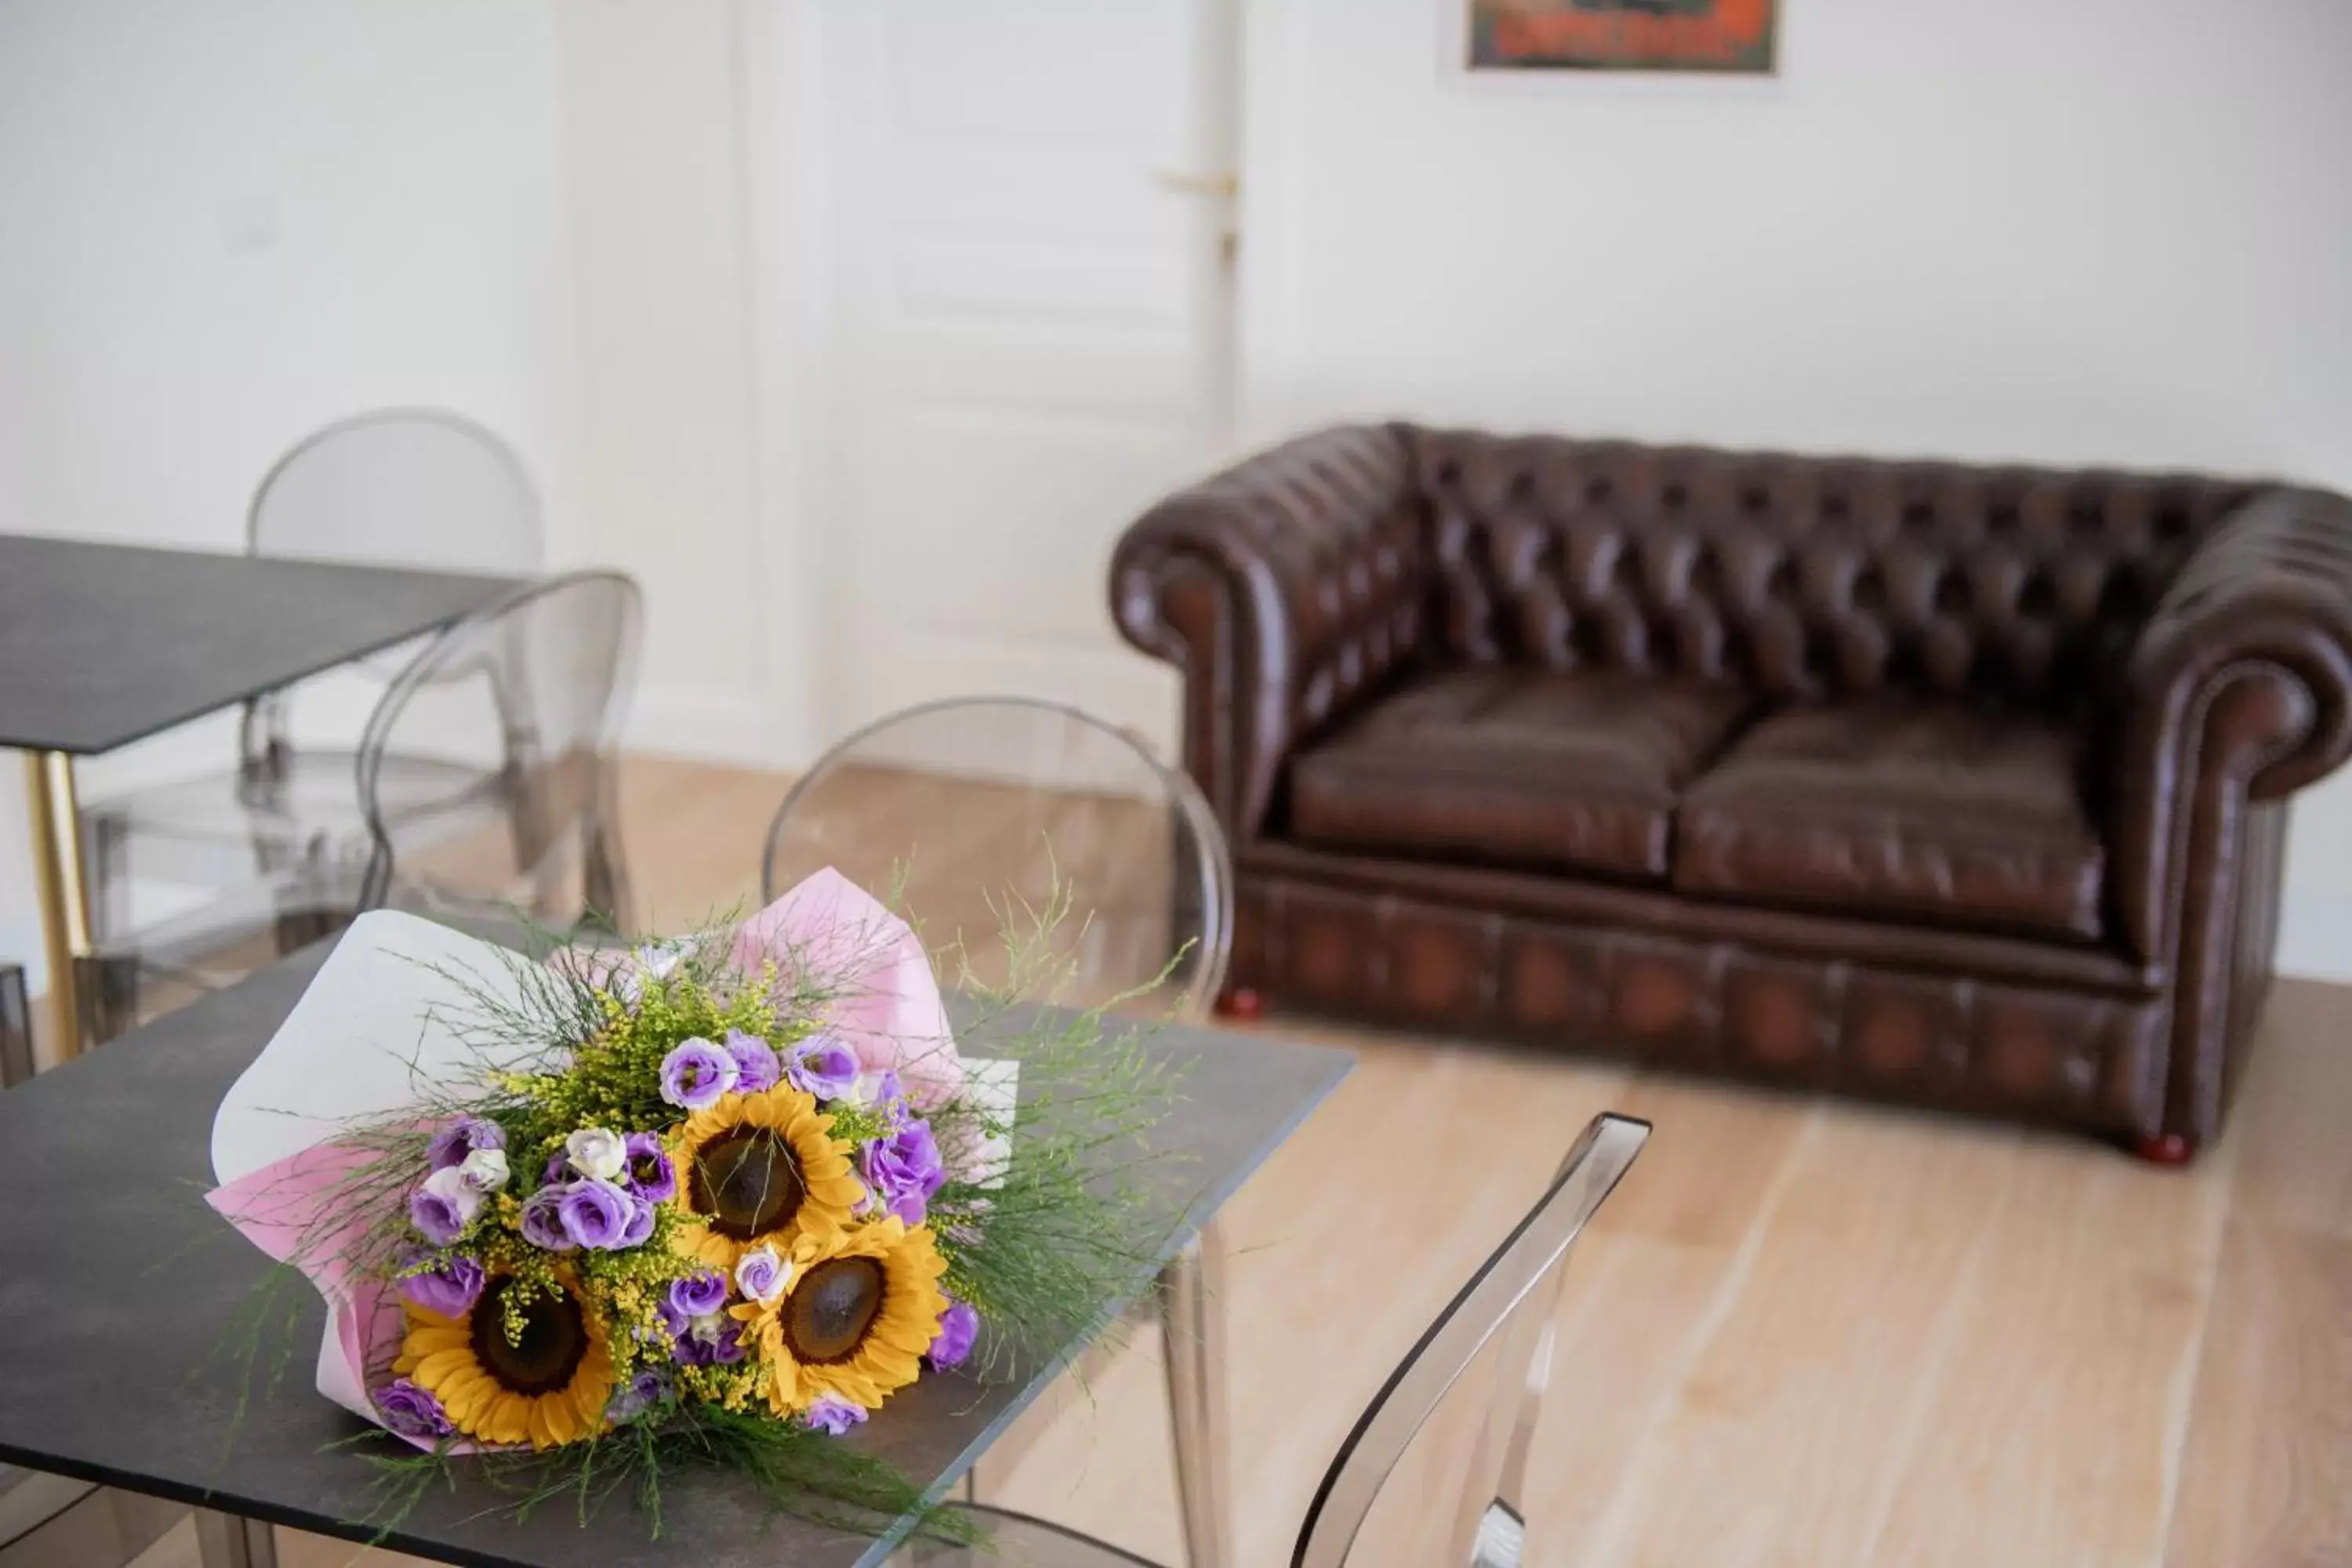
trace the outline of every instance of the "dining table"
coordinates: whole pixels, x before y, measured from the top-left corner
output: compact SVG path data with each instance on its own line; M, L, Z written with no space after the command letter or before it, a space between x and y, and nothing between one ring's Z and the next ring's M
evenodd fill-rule
M519 585L511 578L0 533L0 748L23 752L51 1013L50 1054L58 1059L79 1052L87 1038L79 969L94 946L75 763L281 689L311 676L440 630Z
M228 1088L270 1038L331 948L331 941L295 954L0 1095L0 1462L194 1505L207 1568L270 1568L277 1524L441 1561L507 1568L859 1568L885 1561L916 1521L908 1516L860 1532L772 1512L736 1477L693 1469L665 1478L661 1531L623 1497L582 1513L567 1502L516 1518L513 1497L464 1468L386 1530L366 1517L367 1456L351 1445L369 1428L309 1386L323 1310L308 1290L282 1376L249 1378L220 1364L216 1352L271 1264L205 1205L213 1114ZM1220 1210L1346 1077L1354 1058L1346 1051L1155 1020L1132 1036L1173 1088L1125 1176L1143 1205L1129 1297L1139 1301L1160 1283L1181 1522L1190 1563L1213 1568L1234 1564L1225 1403L1227 1308ZM887 1460L941 1500L1096 1337L925 1375L843 1440ZM966 1005L950 994L950 1013L963 1033ZM1123 1300L1109 1300L1097 1323L1115 1321Z

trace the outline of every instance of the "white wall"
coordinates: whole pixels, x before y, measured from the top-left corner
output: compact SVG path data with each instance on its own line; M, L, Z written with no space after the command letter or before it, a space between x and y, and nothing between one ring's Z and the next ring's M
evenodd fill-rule
M794 59L784 0L563 0L557 14L564 155L577 301L581 478L584 553L634 572L646 592L650 625L630 739L646 748L758 764L813 754L810 606L817 601L791 498L790 390L762 381L797 369L788 346L761 351L787 328L774 317L797 283L786 170ZM764 71L759 94L745 79Z
M2352 9L2339 0L1783 0L1783 70L1776 79L1559 76L1467 79L1444 68L1441 0L1268 0L1250 12L1244 312L1252 423L1271 432L1340 416L1398 414L1515 427L1813 449L2189 467L2294 476L2352 489ZM2305 796L2296 816L2283 962L2302 973L2352 973L2352 781L2339 779Z
M573 301L562 191L552 0L11 0L0 12L0 529L236 549L250 489L271 459L306 430L350 410L400 402L446 405L479 416L518 445L550 502L551 542L560 558L579 551L571 394ZM18 767L0 765L0 954L37 955ZM217 726L198 739L215 765L229 753Z

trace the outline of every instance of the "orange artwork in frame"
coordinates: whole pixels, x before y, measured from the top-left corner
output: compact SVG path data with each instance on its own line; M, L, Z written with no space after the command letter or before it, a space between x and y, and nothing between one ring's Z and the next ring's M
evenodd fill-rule
M1468 63L1473 68L1672 70L1770 73L1775 68L1778 0L1471 0Z

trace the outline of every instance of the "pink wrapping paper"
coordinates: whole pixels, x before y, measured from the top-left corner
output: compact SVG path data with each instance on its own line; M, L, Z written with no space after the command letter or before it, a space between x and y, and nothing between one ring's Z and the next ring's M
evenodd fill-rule
M370 1372L389 1367L404 1329L400 1298L383 1283L356 1275L346 1259L365 1229L367 1215L354 1211L339 1223L331 1206L343 1183L370 1158L366 1151L329 1142L314 1146L209 1192L207 1202L269 1258L299 1268L327 1303L328 1319L317 1365L317 1388L338 1405L382 1426L369 1392ZM421 1449L433 1446L411 1437Z
M928 957L908 925L831 868L814 874L736 930L733 952L735 965L748 974L772 958L788 981L796 972L814 973L838 994L822 1009L822 1026L849 1045L867 1071L896 1070L910 1103L928 1112L955 1098L966 1079Z

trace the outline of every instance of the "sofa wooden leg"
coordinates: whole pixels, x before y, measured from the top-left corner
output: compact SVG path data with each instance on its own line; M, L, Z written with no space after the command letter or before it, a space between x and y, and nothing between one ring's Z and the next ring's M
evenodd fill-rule
M2143 1162L2159 1166L2181 1166L2192 1162L2199 1152L2196 1142L2184 1133L2158 1133L2138 1140L2133 1146L2133 1153Z
M1241 1022L1254 1022L1263 1017L1265 1010L1264 997L1256 989L1249 987L1235 987L1228 990L1217 999L1214 1010L1217 1016Z

